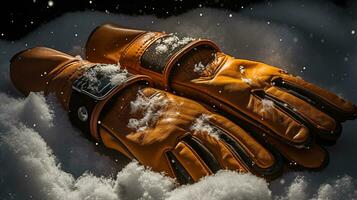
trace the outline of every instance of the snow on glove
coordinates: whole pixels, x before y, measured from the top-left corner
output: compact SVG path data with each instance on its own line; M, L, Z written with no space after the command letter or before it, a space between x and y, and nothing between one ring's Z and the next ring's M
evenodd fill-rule
M180 183L190 183L196 181L202 177L216 172L221 169L227 169L253 173L268 178L273 178L281 174L283 165L282 158L279 153L267 149L237 125L222 116L210 111L202 105L192 100L150 87L151 80L148 76L138 75L133 75L116 65L92 63L48 48L36 47L16 54L11 60L10 73L11 79L16 88L26 95L30 92L36 92L43 91L45 95L54 93L65 109L69 114L69 118L74 125L99 143L107 147L118 151L130 158L134 159L158 172L163 172L172 177L176 177Z
M289 165L313 169L322 168L327 163L328 154L319 144L334 144L341 132L341 127L340 123L348 119L354 119L357 115L357 109L353 104L332 93L292 75L281 69L262 63L248 60L238 59L223 53L212 41L204 39L197 39L159 32L151 32L129 29L110 24L106 24L95 28L87 42L86 55L88 60L97 62L114 63L119 63L126 67L131 73L148 75L153 79L156 87L168 90L180 95L203 102L211 106L240 125L263 144L269 144L278 150L287 160Z

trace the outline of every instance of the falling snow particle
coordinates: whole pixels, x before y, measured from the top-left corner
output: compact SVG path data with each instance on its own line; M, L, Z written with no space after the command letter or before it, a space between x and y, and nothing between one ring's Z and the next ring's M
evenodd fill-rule
M281 179L280 182L280 184L285 184L285 180L283 179Z
M204 15L201 13L198 15L201 17Z
M233 15L231 14L229 14L229 18L232 18Z
M48 5L49 7L53 7L54 6L54 2L51 0L49 2L48 0Z
M355 30L352 30L351 33L353 35L356 33Z

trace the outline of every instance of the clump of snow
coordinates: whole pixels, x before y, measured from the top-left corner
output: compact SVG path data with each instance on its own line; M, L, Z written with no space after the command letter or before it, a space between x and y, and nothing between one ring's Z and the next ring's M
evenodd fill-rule
M241 65L239 67L239 71L241 74L241 80L245 83L249 85L252 85L253 82L251 78L247 78L245 75L245 66Z
M166 198L168 192L172 191L175 187L175 183L174 179L164 176L162 174L154 172L140 165L135 161L133 161L126 166L122 171L118 173L116 182L115 186L115 190L119 195L120 199L126 200L137 199L158 200Z
M165 38L161 38L156 41L155 43L158 44L156 48L155 49L157 54L163 54L167 52L168 50L172 51L178 47L182 45L184 45L196 39L189 37L185 37L181 38L173 34L169 34L169 36Z
M128 126L128 127L132 129L136 129L138 131L143 131L147 129L148 127L152 127L157 121L158 119L162 114L164 109L168 102L167 98L163 95L160 93L154 94L153 96L149 97L146 96L140 92L139 91L137 97L134 101L130 102L131 110L131 114L142 114L142 117L140 119L134 118L129 119Z
M168 46L164 44L161 44L159 45L155 48L156 52L156 53L161 54L162 54L168 51Z
M261 101L262 107L261 112L268 112L273 109L274 105L274 102L268 99L262 99Z
M0 138L0 158L1 160L0 171L5 173L0 173L1 180L8 180L7 184L1 183L2 191L6 191L8 195L7 198L12 196L16 199L83 199L96 197L104 199L115 199L115 194L110 189L111 181L95 177L89 174L84 174L77 180L70 174L62 171L61 166L57 163L52 151L40 135L38 131L44 132L49 130L50 127L40 126L32 127L28 121L32 115L39 124L54 124L53 112L46 103L42 95L31 94L25 99L14 99L2 94L0 97L3 103L0 108L0 125L2 132ZM19 182L15 182L9 181L15 179ZM61 137L61 133L56 136ZM67 144L62 144L63 148ZM1 198L5 197L3 193ZM39 117L36 119L38 113ZM70 154L70 152L65 153Z
M252 85L252 79L243 77L240 79L245 83L249 85Z
M307 190L307 186L308 186L306 182L302 177L298 176L299 177L296 177L294 181L290 186L288 189L287 194L287 199L290 200L302 200L307 198L307 194L305 191Z
M200 62L194 65L194 72L200 74L202 74L204 70L205 70L207 66L203 65L202 62Z
M248 199L253 200L267 200L271 199L271 192L266 181L251 174L240 174L236 172L230 171L225 171L223 170L218 172L214 175L202 178L200 182L189 186L184 186L177 189L171 192L167 200L179 200L183 199L198 200L204 199L205 200L228 200L232 199L237 200L244 200Z
M99 64L86 70L83 75L85 77L89 80L88 85L86 85L86 89L88 89L92 91L99 92L99 87L102 83L101 84L102 79L100 78L105 77L109 79L111 84L114 85L119 85L123 83L127 78L129 74L127 70L126 69L122 69L119 65L107 64Z
M239 69L241 74L244 74L245 72L245 67L241 65L240 64Z
M42 93L31 93L24 99L15 99L3 93L0 93L0 99L2 103L0 105L0 120L5 128L7 123L10 126L15 123L21 122L25 125L31 127L35 124L37 124L38 128L49 128L53 126L53 120L55 116L53 111L47 103Z
M207 114L203 114L196 118L196 119L190 128L190 130L200 132L205 132L209 134L211 136L219 140L219 134L215 128L209 123L209 118L210 120L211 116Z
M357 191L353 182L353 180L351 176L349 176L345 175L345 176L335 180L333 184L323 184L319 187L318 192L316 196L316 200L323 200L327 199L329 200L350 199L357 199Z
M295 177L291 184L286 188L286 195L284 196L276 197L277 200L329 200L352 199L357 199L357 192L356 187L353 181L353 178L347 175L341 177L333 180L332 183L326 183L319 185L318 190L310 190L311 182L307 182L306 177L299 176Z

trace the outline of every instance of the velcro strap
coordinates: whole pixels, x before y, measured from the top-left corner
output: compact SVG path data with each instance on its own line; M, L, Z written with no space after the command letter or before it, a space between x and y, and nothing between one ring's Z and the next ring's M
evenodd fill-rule
M83 74L83 75L73 82L71 95L69 105L69 118L73 125L74 125L85 133L89 133L100 142L100 137L97 130L100 123L99 119L100 113L107 102L115 95L126 87L134 83L143 82L146 84L151 84L151 80L148 76L140 75L133 75L122 69L116 65L109 65L99 64L87 68Z
M196 39L188 37L183 37L172 34L170 34L162 37L158 38L152 43L147 47L145 51L141 57L141 67L145 68L149 70L160 74L163 76L164 86L169 90L169 79L171 70L174 65L177 61L179 59L192 49L202 45L211 47L218 52L220 52L219 48L216 44L209 40L203 39Z

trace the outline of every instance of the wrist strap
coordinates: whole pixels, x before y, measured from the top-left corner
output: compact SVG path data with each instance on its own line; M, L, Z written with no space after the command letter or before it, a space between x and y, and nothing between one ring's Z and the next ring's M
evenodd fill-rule
M134 83L141 82L144 84L151 84L151 80L148 76L140 75L135 75L129 74L126 70L122 70L119 66L98 64L88 68L78 79L73 82L71 95L69 105L69 118L73 125L75 126L85 133L89 133L100 142L100 137L98 133L98 124L100 124L99 117L102 110L105 105L113 96L117 94L125 88Z

